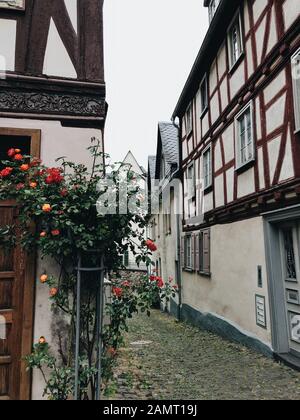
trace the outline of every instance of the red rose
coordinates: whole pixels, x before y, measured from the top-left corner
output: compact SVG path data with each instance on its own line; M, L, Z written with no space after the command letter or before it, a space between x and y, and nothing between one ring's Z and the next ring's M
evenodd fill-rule
M63 197L66 197L68 194L68 190L65 188L60 191L60 195Z
M162 278L159 277L155 280L157 281L157 285L160 289L161 288L164 286L164 282Z
M157 247L153 241L151 240L147 240L146 243L145 243L148 249L153 252L157 251Z
M10 176L13 170L13 168L7 167L0 172L0 177L4 178Z
M56 229L58 230L52 230L51 232L52 236L59 236L60 234L60 230Z
M60 184L63 180L64 179L62 175L61 174L62 170L59 168L51 168L47 170L47 176L45 181L47 185L54 184Z
M149 279L151 279L149 280L153 282L157 280L157 277L153 275L151 275Z
M16 186L16 190L18 191L22 190L25 186L26 185L22 183L18 183Z
M123 290L121 288L117 287L113 287L112 290L113 295L117 297L117 298L121 298L123 293Z
M8 157L13 158L14 157L16 153L14 148L10 148L12 149L9 149L7 153Z

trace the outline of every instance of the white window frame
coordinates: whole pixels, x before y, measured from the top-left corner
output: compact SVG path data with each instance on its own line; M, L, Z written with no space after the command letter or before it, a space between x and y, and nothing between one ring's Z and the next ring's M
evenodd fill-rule
M300 133L300 49L292 56L291 60L292 64L292 74L293 88L294 106L295 122L295 126L296 130L295 133Z
M195 167L195 163L193 162L187 166L187 186L188 198L189 200L194 198L196 194L196 180ZM192 169L192 178L189 177L191 169Z
M241 14L242 13L238 12L232 22L228 30L228 36L227 34L228 40L229 55L230 65L230 70L231 70L236 66L244 52L244 42L243 38L242 23ZM238 57L234 57L234 52L232 35L232 31L234 27L238 28L239 41L240 45L240 49Z
M255 161L256 156L255 149L255 142L254 121L253 102L251 101L239 112L235 118L235 126L236 148L236 170L237 170L247 165L251 162ZM242 148L240 132L240 122L242 117L246 115L246 114L250 109L251 133L252 137L251 138L251 143L249 143L248 135L246 140L247 144L243 147L247 150L247 153L252 155L246 160L242 162ZM245 132L247 134L247 128Z
M206 73L200 84L200 105L201 117L205 114L208 109L209 100L208 93L208 76ZM203 100L202 91L203 85L205 85L205 89L206 99L205 97L206 102L205 105Z
M210 144L203 152L202 158L203 172L203 182L204 190L206 190L212 186L212 148ZM207 166L206 164L205 157L209 152L209 162ZM208 166L209 173L207 175L206 170Z
M209 22L211 23L216 12L220 3L220 0L211 0L209 6Z
M193 113L192 104L190 104L187 109L186 114L186 131L187 137L193 130Z

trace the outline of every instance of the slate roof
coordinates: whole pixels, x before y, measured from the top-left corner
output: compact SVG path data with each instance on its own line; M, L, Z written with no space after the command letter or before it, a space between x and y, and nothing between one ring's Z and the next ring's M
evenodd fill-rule
M179 165L179 136L178 129L173 123L167 122L160 122L158 125L162 144L162 148L163 154L166 160L170 165L175 164Z

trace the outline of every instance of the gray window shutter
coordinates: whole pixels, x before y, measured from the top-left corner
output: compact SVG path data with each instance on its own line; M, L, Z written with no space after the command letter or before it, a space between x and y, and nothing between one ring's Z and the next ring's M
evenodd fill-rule
M194 270L195 270L195 237L194 233L191 237L191 269Z
M210 230L206 230L202 232L203 236L203 267L202 269L204 273L209 274L210 274L211 267L210 266Z
M185 267L185 259L186 261L185 256L185 238L183 235L181 238L181 266L183 270Z
M198 232L195 236L195 271L199 272L200 270L200 235Z

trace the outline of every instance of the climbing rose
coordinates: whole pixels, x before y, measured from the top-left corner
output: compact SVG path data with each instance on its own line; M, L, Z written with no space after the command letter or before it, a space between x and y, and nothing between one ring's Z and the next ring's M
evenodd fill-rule
M21 164L20 170L24 172L28 171L29 169L29 165L27 164L23 164L22 166Z
M54 184L59 184L63 181L63 177L61 174L61 169L57 168L50 168L52 169L48 169L47 172L48 176L47 176L45 181L47 185Z
M126 288L130 287L130 282L128 281L124 281L122 284L123 287L128 287Z
M66 197L68 194L68 190L65 188L60 191L60 195L63 197Z
M52 208L50 204L44 204L42 207L43 212L48 213L50 213L52 210Z
M149 279L151 279L149 280L153 282L157 280L157 277L153 275L151 275Z
M10 176L13 170L13 168L7 167L0 172L0 177L3 178Z
M30 166L32 167L39 166L42 162L41 160L37 158L33 158L31 162L30 161Z
M119 298L122 297L123 291L122 289L117 287L113 287L112 289L112 293L115 294L113 295Z
M23 183L18 183L16 186L16 190L18 191L22 190L25 186Z
M9 149L7 153L8 157L13 158L15 156L16 152L14 148L10 148L12 149Z
M40 337L39 342L40 345L45 345L47 343L45 337L41 336L43 337Z
M50 295L51 297L55 297L57 295L58 291L58 289L57 288L53 288L51 289L50 290Z
M35 182L31 182L30 184L30 188L34 189L37 188L37 183Z
M59 236L60 234L60 230L56 229L58 230L52 230L51 234L53 235L51 236Z
M23 160L23 156L22 155L18 153L18 155L17 153L14 157L14 160L19 161Z
M43 238L47 236L47 233L44 231L40 233L40 237Z
M153 241L151 240L147 240L146 243L147 248L151 251L153 252L157 251L157 247Z
M42 276L41 274L40 281L42 283L46 283L48 280L48 275L47 274L43 274Z
M164 282L162 278L160 277L159 276L156 280L157 281L157 285L160 289L161 288L164 286Z

